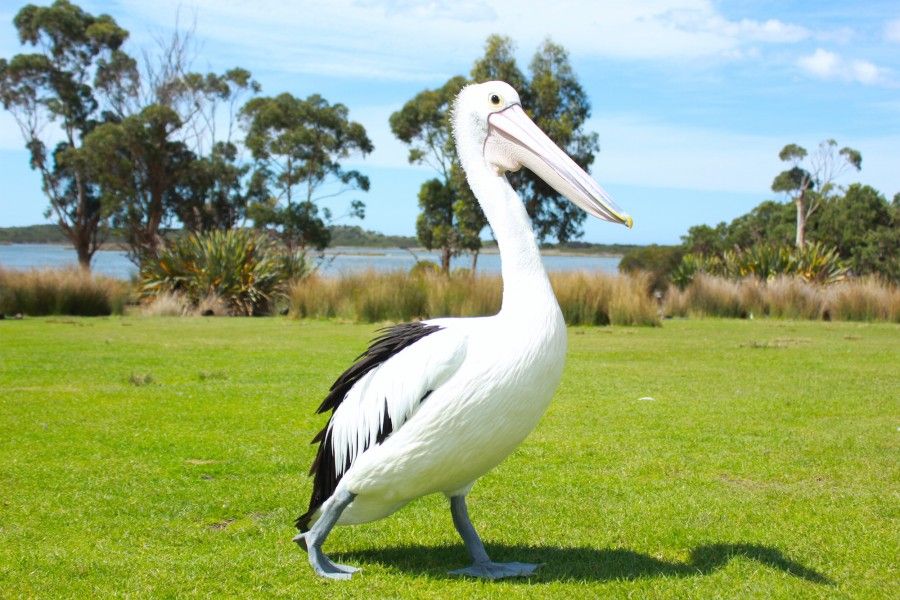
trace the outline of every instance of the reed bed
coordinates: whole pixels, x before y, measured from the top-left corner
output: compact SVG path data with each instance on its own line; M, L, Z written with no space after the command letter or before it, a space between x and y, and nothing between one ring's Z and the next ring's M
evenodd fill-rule
M0 314L20 314L32 316L55 315L98 316L122 313L131 293L131 286L126 282L107 277L94 275L87 271L75 268L58 270L48 269L21 271L0 269Z
M695 277L692 283L682 291L671 287L665 299L664 311L667 316L688 317L717 317L740 318L765 317L816 320L881 321L900 322L900 288L873 277L846 280L828 285L810 283L798 277L778 277L768 281L761 281L755 278L732 280L702 274Z
M432 273L412 275L400 271L388 273L370 271L331 277L312 276L296 284L290 292L290 314L296 318L335 318L366 322L399 321L448 316L482 316L499 312L502 296L502 283L498 275L456 275L449 277ZM567 323L571 325L659 325L659 312L655 302L646 295L647 283L643 277L612 276L598 273L566 273L551 275L551 280Z

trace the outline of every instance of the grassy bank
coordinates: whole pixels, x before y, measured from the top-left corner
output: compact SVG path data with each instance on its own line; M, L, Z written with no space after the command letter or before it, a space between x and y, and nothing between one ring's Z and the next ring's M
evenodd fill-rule
M307 501L311 483L304 475L314 455L309 442L324 420L313 412L334 379L373 335L374 326L280 319L53 318L0 321L0 597L390 597L893 598L900 592L896 570L898 469L898 325L782 321L676 320L661 328L571 328L569 358L560 391L535 433L503 465L476 484L469 503L472 516L494 558L546 563L531 580L487 583L449 578L444 572L467 561L443 499L430 496L379 523L337 530L326 546L336 559L364 568L353 581L334 584L314 579L292 537L291 523Z

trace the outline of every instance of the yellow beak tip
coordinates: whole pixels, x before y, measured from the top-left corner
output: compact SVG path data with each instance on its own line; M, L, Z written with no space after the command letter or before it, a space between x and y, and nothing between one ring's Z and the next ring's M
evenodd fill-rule
M629 230L633 227L633 219L631 216L627 215L625 217L625 223L624 223Z

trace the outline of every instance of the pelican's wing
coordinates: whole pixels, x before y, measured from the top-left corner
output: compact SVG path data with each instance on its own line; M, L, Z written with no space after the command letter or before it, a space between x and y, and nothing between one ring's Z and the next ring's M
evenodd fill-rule
M328 424L312 441L320 445L310 473L315 478L309 511L297 519L297 527L304 532L316 510L334 492L340 479L359 455L372 446L381 443L409 419L428 395L451 377L463 361L466 351L466 335L454 329L421 321L385 328L353 365L336 380L317 412L333 411Z

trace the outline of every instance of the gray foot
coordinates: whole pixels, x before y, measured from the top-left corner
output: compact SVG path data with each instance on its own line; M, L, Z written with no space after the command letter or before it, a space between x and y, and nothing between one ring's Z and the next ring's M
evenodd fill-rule
M494 580L504 578L530 576L542 565L515 562L511 563L500 563L487 562L475 564L466 568L450 571L451 575L467 576Z
M305 534L299 534L292 539L303 549L308 552L308 556L309 562L316 574L329 579L344 580L350 579L359 569L351 566L332 562L317 546L308 546Z

